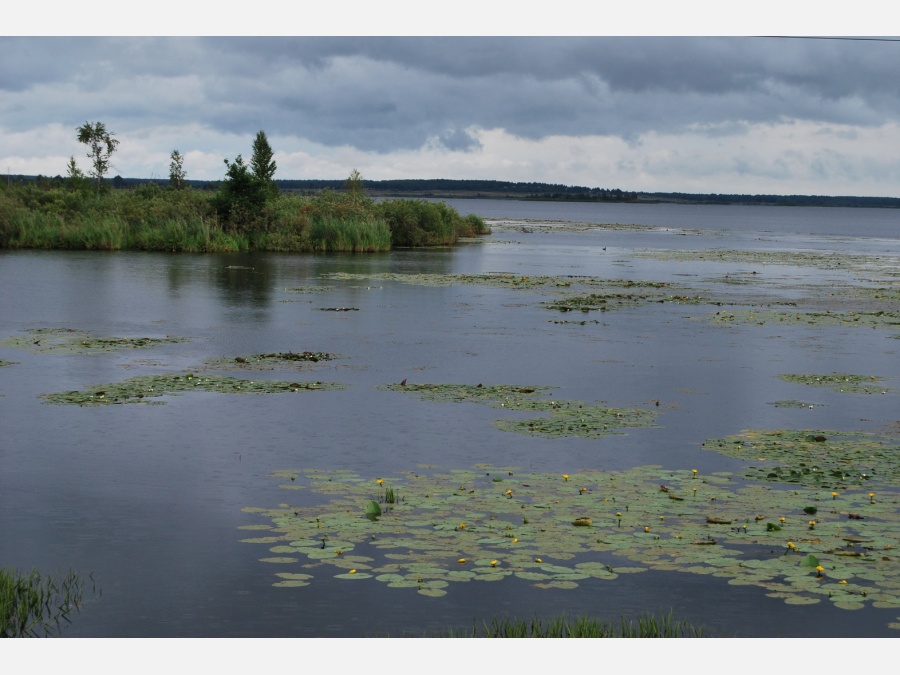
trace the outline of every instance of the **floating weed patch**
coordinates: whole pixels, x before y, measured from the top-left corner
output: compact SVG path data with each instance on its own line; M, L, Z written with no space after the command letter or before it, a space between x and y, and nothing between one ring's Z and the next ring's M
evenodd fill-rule
M839 392L865 394L885 394L893 389L882 385L882 378L875 376L850 374L846 373L833 373L831 374L780 374L779 378L788 382L811 386L828 387Z
M246 356L212 358L204 361L204 365L208 368L218 370L263 370L286 369L290 368L301 369L311 363L317 363L321 361L327 361L337 358L336 355L324 352L305 351L301 352L289 352L257 354Z
M746 473L746 477L763 482L784 483L835 490L851 488L862 489L874 482L896 485L900 482L900 445L896 437L863 432L844 432L829 430L750 430L737 435L705 441L702 448L753 463Z
M284 292L291 294L311 294L331 291L336 288L332 286L300 286L302 287L283 288Z
M770 403L779 408L797 408L812 409L816 407L822 407L823 404L817 403L810 403L808 402L790 399L791 400L780 400Z
M843 253L823 253L803 251L751 250L671 250L647 250L634 253L635 257L655 258L668 261L685 262L707 261L718 262L811 267L829 270L846 270L856 272L891 271L900 266L900 258L893 256L856 255Z
M557 300L541 303L544 308L563 312L576 311L586 312L595 311L606 311L630 307L635 307L648 302L686 304L709 304L710 300L694 295L677 295L625 293L609 293L597 294L593 293L588 295L572 296Z
M742 309L730 311L718 311L710 317L711 321L718 324L809 326L826 327L832 326L872 328L896 330L900 329L900 314L895 312L877 311L868 312L794 311L760 308L756 309Z
M598 438L613 433L618 433L624 428L652 427L657 414L653 411L637 409L612 408L572 401L549 402L543 401L538 405L516 408L547 412L550 416L521 420L498 420L494 424L502 430L550 438L557 437L571 437Z
M295 470L278 473L295 478L285 487L311 492L302 505L243 509L268 519L279 542L269 552L281 553L293 547L294 555L278 557L280 572L294 556L297 574L350 579L348 568L372 575L362 581L415 590L426 595L443 595L451 584L519 578L545 589L571 589L588 579L613 582L620 574L667 570L726 578L734 585L754 585L790 604L829 601L846 609L869 605L900 608L900 562L893 552L900 538L896 485L882 476L864 488L837 491L802 485L785 487L744 481L726 473L707 474L686 469L674 471L648 465L621 472L585 471L547 474L483 465L477 469L441 472L409 471L390 478L404 498L379 516L367 517L367 504L379 498L382 483L347 471Z
M18 362L13 362L7 361L0 359L0 367L8 366L16 364Z
M575 401L542 399L537 396L553 388L548 386L425 384L416 385L393 384L379 387L380 390L399 391L414 393L426 400L444 402L473 402L508 410L545 413L545 416L526 419L498 420L494 423L500 430L545 437L571 437L598 438L628 427L632 428L653 426L656 415L655 411L636 409L612 408Z
M425 400L439 402L474 402L498 406L507 405L511 407L522 405L524 400L537 399L541 392L550 391L554 387L527 385L491 385L435 384L409 384L401 383L381 386L378 390L415 393Z
M187 374L141 376L115 383L96 385L83 390L43 394L39 397L48 403L62 405L94 406L111 404L144 403L163 404L159 401L147 401L148 398L177 395L190 391L199 391L235 394L263 394L342 389L342 385L322 382L297 382L262 380L244 380L218 375L199 375Z
M72 329L46 328L48 329L30 329L26 331L28 335L8 338L0 342L0 346L19 348L35 353L86 354L121 351L128 349L144 349L169 344L185 342L187 338L169 337L158 338L144 337L133 338L127 337L97 337L83 331Z
M568 275L553 276L543 275L519 275L507 273L472 274L410 274L390 273L364 274L332 273L324 276L332 279L349 280L368 280L389 281L433 287L459 285L476 285L497 288L540 291L573 291L591 289L602 289L605 293L596 297L607 297L606 304L613 305L619 300L623 303L638 303L650 300L662 302L673 301L678 298L685 302L689 301L688 296L668 295L670 291L680 289L676 285L666 282L643 280L609 279L588 276ZM620 289L628 289L631 293L622 293Z

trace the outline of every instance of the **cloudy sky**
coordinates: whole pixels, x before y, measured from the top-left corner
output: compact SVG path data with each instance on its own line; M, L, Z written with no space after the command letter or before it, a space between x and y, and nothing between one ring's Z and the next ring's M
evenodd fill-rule
M417 178L468 178L547 182L642 191L900 196L900 41L731 37L28 37L5 36L0 45L0 173L63 175L70 155L86 170L85 148L77 143L75 128L86 121L103 121L120 141L111 176L167 178L171 150L182 152L189 179L220 179L224 174L223 159L250 155L254 134L265 129L276 154L277 178L345 178L355 167L368 179Z

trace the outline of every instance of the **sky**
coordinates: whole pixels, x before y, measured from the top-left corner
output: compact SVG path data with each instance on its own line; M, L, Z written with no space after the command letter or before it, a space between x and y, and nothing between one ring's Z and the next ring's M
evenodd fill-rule
M503 35L499 36L379 35L353 35L278 37L255 35L249 23L245 35L151 37L103 35L0 36L0 173L64 175L70 156L89 171L86 148L76 141L76 128L85 122L103 122L119 142L110 176L168 178L171 151L179 150L189 179L221 180L227 159L250 158L255 133L266 131L282 179L344 179L356 168L365 179L435 178L546 182L624 190L705 193L900 196L900 41L774 37Z

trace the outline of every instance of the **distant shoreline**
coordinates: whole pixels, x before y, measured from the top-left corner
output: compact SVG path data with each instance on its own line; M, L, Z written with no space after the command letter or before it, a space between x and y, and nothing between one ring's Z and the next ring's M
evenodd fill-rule
M514 182L491 180L417 179L395 179L391 180L363 180L363 186L368 196L413 199L504 199L522 201L578 202L651 204L655 203L737 205L847 207L854 208L900 208L900 198L882 197L805 195L737 194L625 191L620 189L596 188L534 182ZM302 180L276 179L275 183L282 192L313 196L325 190L343 191L345 180L307 179ZM124 178L117 176L109 181L115 189L131 189L150 183L168 185L168 179ZM17 184L62 179L58 177L19 175L8 175L5 182ZM195 190L217 190L222 181L187 180L186 184Z

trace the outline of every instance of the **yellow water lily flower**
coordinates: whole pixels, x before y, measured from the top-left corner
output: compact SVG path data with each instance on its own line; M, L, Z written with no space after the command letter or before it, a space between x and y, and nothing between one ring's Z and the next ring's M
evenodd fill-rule
M820 565L815 568L817 572L821 575L825 570L825 568L824 567Z
M343 550L342 549L338 549L336 552L336 554L340 556L341 555L343 554Z
M698 471L697 469L692 469L692 477L695 478L697 477Z
M780 517L779 520L782 524L783 523L786 521L786 518L784 517Z
M649 526L645 526L644 528L644 532L647 533L649 533L650 529Z
M492 560L490 563L491 566L494 567L498 565L498 561L496 560Z
M567 474L562 474L563 479L566 481L568 481L569 477L569 475Z
M847 584L847 581L842 579L842 580L839 581L839 584Z
M349 574L356 574L357 572L357 570L355 569L351 569L350 571L349 569Z
M836 499L837 496L839 496L839 492L834 491L833 490L831 494L833 499Z
M467 559L465 558L459 558L458 561L459 564L465 564L467 561Z
M544 561L541 558L537 557L533 560L537 563L541 563Z
M378 483L376 484L382 485L384 481L380 478L378 478L376 482Z
M461 523L458 527L457 529L462 530L466 528L466 525L463 523Z
M787 543L787 547L790 549L796 549L796 545L792 541L788 541Z
M512 494L512 490L510 489L508 489L505 494L509 496L513 495Z
M518 543L519 539L517 538L513 538L512 541L514 543Z

